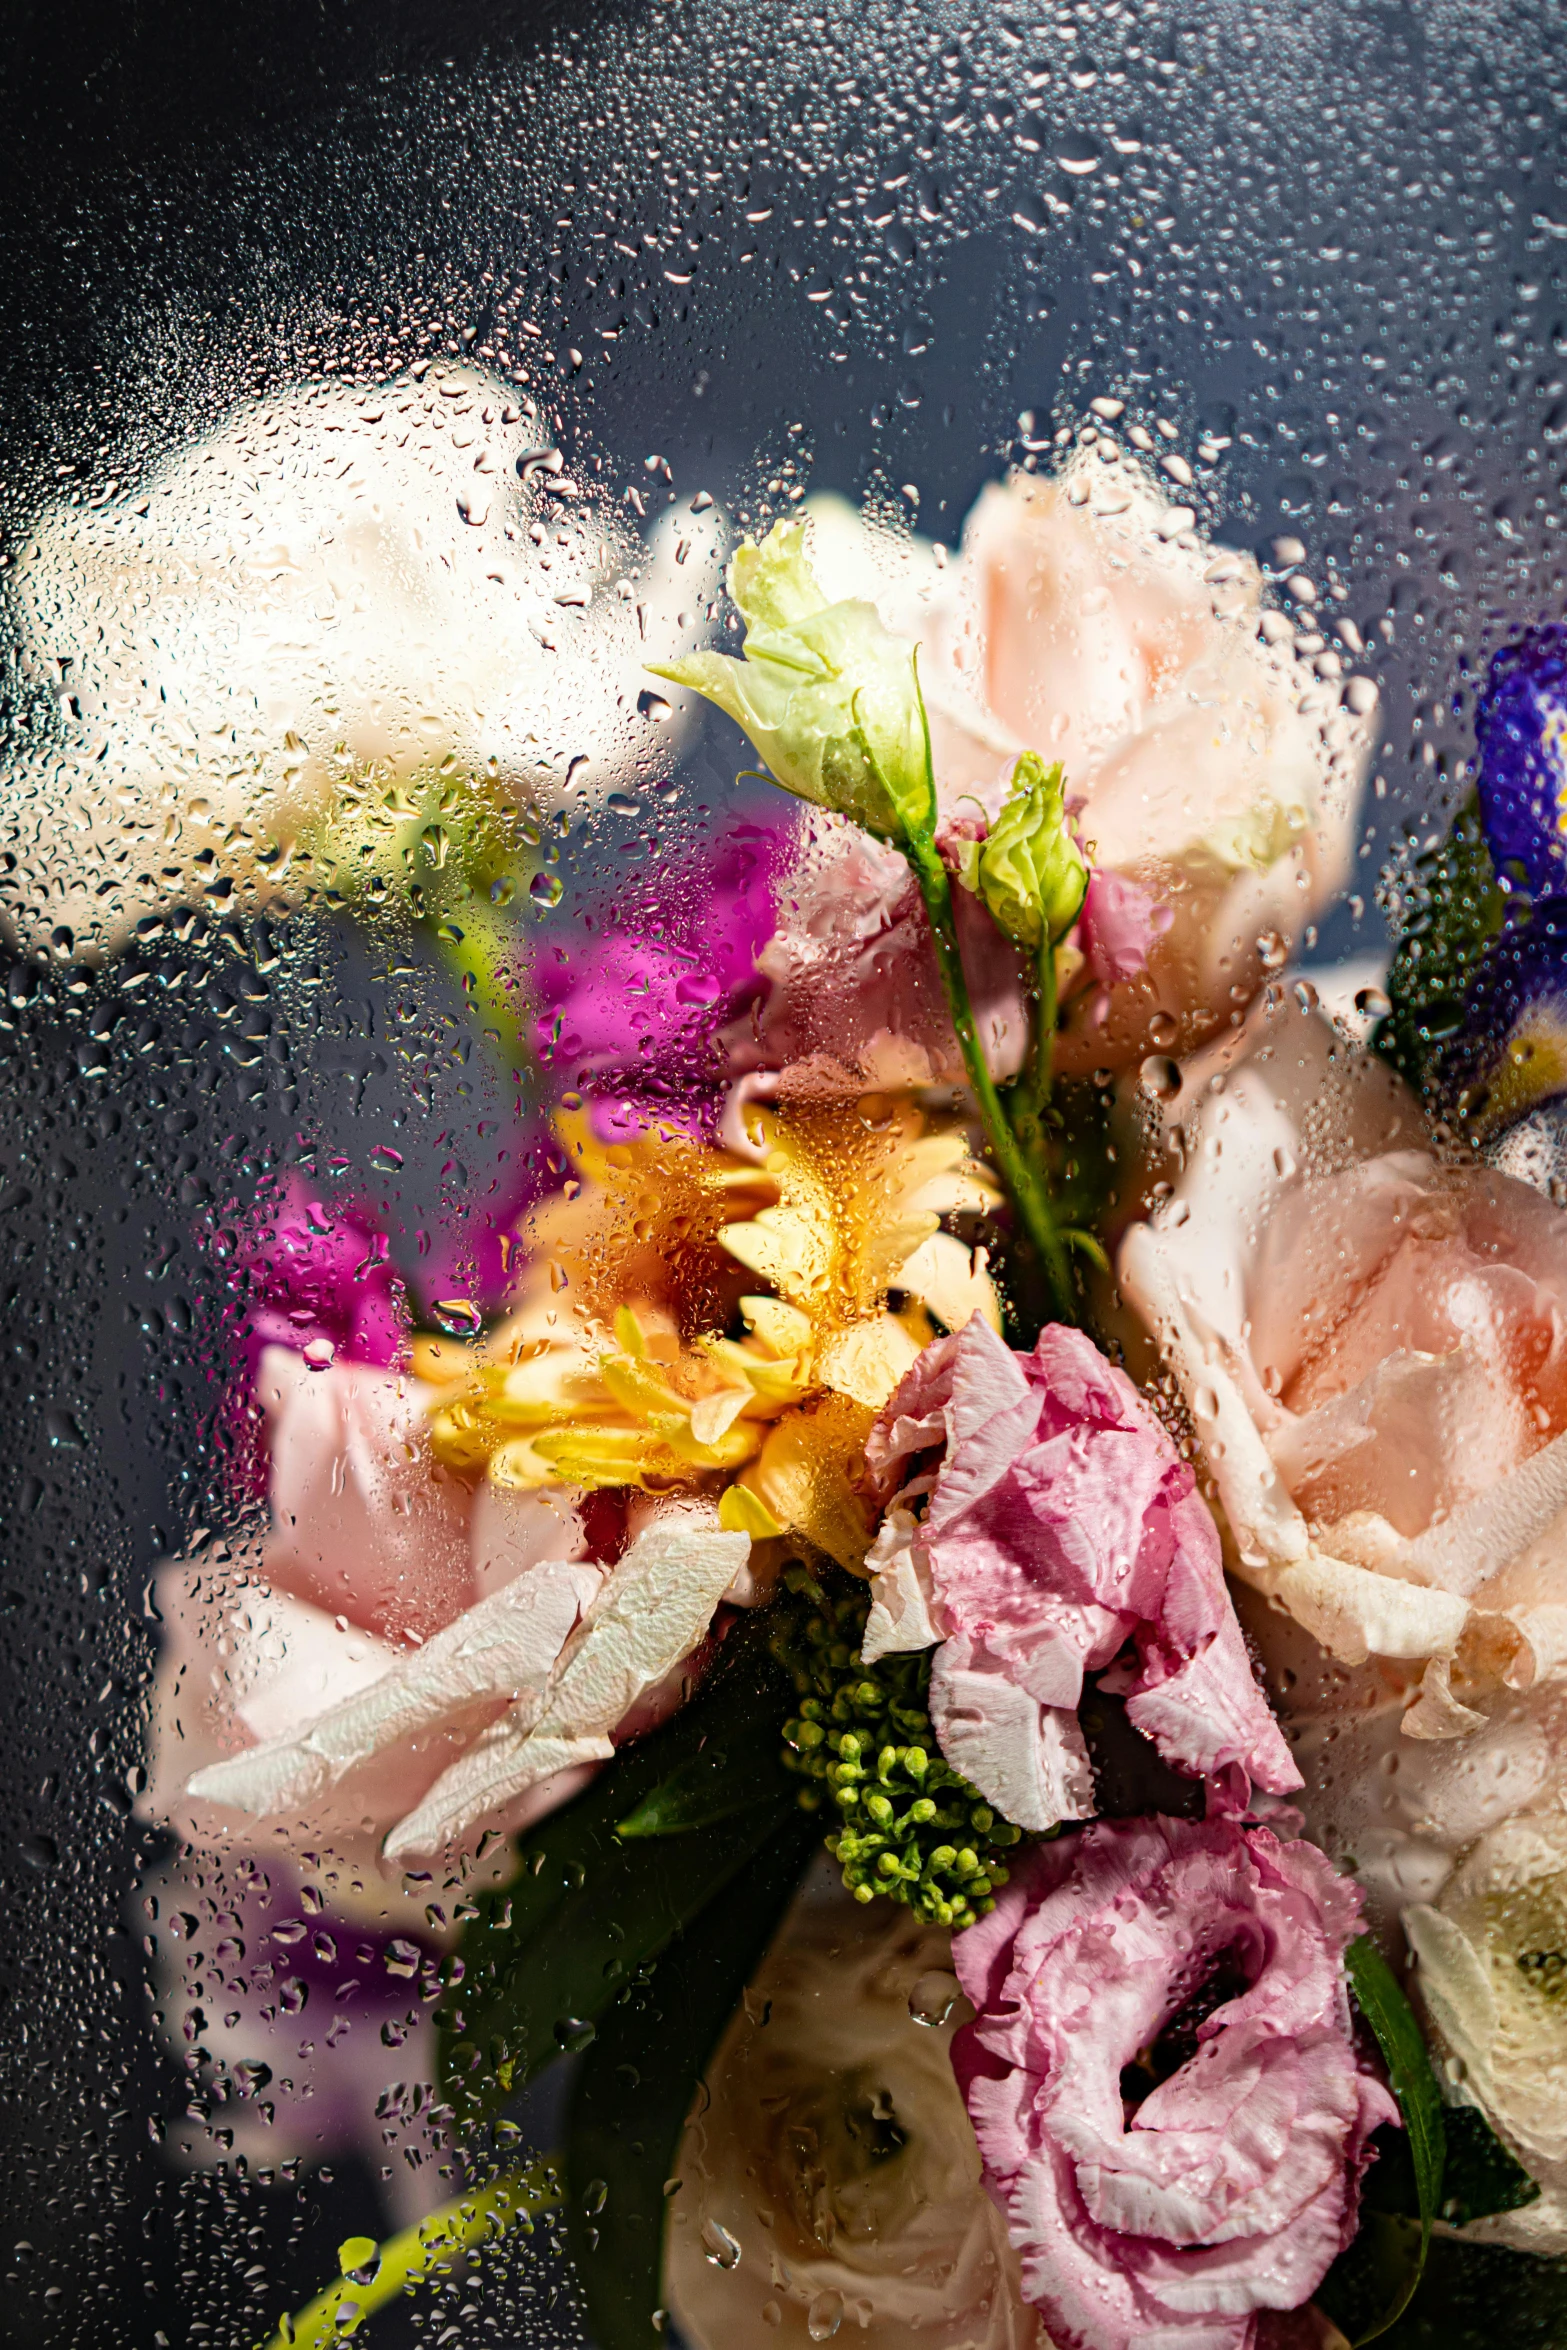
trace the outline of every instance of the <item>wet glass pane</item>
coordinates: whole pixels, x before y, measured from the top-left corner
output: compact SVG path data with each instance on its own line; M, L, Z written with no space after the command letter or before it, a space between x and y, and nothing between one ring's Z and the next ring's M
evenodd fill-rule
M749 1180L747 1116L803 1066L801 1161L897 1188L898 1102L953 1133L955 1078L887 1018L887 968L849 956L821 1011L788 992L858 888L832 826L767 783L737 726L651 667L742 641L723 566L740 538L805 515L823 577L920 642L940 748L988 775L1025 742L1093 775L1106 858L1179 884L1171 947L1202 965L1176 1009L1080 1005L1061 1075L1116 1100L1149 1149L1183 1072L1267 986L1314 991L1358 1038L1387 1011L1391 947L1428 905L1430 858L1474 784L1476 700L1497 650L1562 611L1561 494L1567 431L1567 75L1551 7L831 5L194 11L156 0L131 13L16 11L4 39L1 905L5 984L5 1917L0 1952L9 2339L251 2346L334 2277L459 2194L466 2126L436 2052L479 2007L455 1968L529 1842L528 1800L431 1797L496 1716L487 1683L409 1723L405 1748L289 1783L286 1819L192 1795L191 1776L355 1697L540 1558L573 1611L572 1563L635 1541L643 1521L594 1455L586 1533L515 1389L488 1421L466 1385L477 1339L525 1292L541 1359L581 1300L610 1327L630 1267L673 1331L763 1343L717 1235ZM579 2208L362 2318L377 2343L589 2340L564 2249ZM701 2200L727 2108L684 2154L680 2299L695 2350L742 2337L721 2296L743 2237L753 2338L902 2340L833 2283L768 2301L762 2223ZM1178 677L1191 727L1122 762L1106 545L1209 632L1149 625L1141 692ZM1273 792L1259 848L1253 783L1206 736L1233 618L1309 752ZM560 2050L475 2138L492 2170L556 2152L582 2032L561 2008ZM1369 1871L1378 1828L1343 1790L1338 1682L1300 1707L1324 1844ZM844 1922L816 1879L770 1964L796 1997ZM897 1999L940 2005L943 1953L889 1911ZM997 1197L973 1171L943 1212L972 1282ZM1559 1139L1547 1120L1502 1163L1559 1187ZM1195 945L1234 879L1235 958ZM744 2008L716 2104L747 2097ZM1270 1646L1275 1693L1321 1667ZM722 1212L699 1169L730 1150Z

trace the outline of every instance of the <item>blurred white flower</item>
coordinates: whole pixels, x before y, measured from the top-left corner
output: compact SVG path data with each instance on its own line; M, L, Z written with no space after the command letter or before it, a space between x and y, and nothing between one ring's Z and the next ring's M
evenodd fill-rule
M580 810L632 775L646 740L644 660L685 652L707 636L706 604L717 588L723 517L671 509L643 543L602 485L572 478L542 418L515 389L480 368L440 363L369 389L331 383L300 386L257 400L91 503L54 503L35 520L12 577L26 673L53 701L42 739L2 786L0 835L11 854L0 902L24 944L83 950L116 944L140 915L192 896L241 912L290 894L290 857L302 831L351 783L384 797L419 782L474 778L508 800Z
M1473 2223L1465 2232L1545 2254L1567 2250L1567 1821L1555 1810L1506 1822L1483 1836L1433 1904L1414 1904L1404 1915L1405 1931L1418 1959L1418 1991L1449 2057L1460 2094L1476 2103L1542 2189L1538 2202Z
M969 2011L951 1971L950 1937L887 1903L867 1913L821 1864L810 1875L706 2073L706 2095L686 2133L672 2199L665 2281L668 2303L695 2350L805 2350L836 2332L872 2350L1050 2350L1036 2314L1024 2304L1003 2218L982 2187L980 2158L950 2064L950 2033Z

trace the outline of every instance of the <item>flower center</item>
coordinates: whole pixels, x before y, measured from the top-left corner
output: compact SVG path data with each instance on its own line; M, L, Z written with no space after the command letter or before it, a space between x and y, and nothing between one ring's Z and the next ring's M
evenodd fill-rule
M1219 2008L1244 1994L1252 1985L1241 1951L1233 1946L1214 1955L1196 1986L1164 2021L1158 2032L1121 2071L1120 2090L1125 2105L1133 2109L1196 2056L1199 2026Z

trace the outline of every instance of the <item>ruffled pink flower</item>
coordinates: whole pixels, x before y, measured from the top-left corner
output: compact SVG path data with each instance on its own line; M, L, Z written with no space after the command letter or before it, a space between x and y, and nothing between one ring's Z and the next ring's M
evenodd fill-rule
M1080 1331L1047 1326L1031 1355L1016 1355L978 1317L960 1334L926 1349L885 1408L866 1446L871 1473L885 1498L931 1448L941 1447L940 1465L903 1485L870 1558L877 1602L867 1634L866 1655L942 1642L933 1664L929 1708L944 1754L1015 1823L1038 1830L1094 1811L1089 1762L1076 1715L1087 1671L1127 1699L1128 1717L1176 1770L1220 1782L1212 1794L1243 1808L1252 1782L1275 1794L1300 1786L1301 1780L1254 1677L1225 1585L1217 1531L1192 1474L1128 1381ZM930 1498L918 1523L906 1506L922 1492Z
M1359 1895L1314 1848L1227 1820L1199 1824L1155 1818L1103 1823L1028 1852L989 1916L954 1939L954 1968L978 2015L954 2040L954 2061L993 2192L1021 2257L1025 2295L1039 2307L1059 2350L1255 2350L1261 2311L1299 2308L1353 2233L1372 2131L1399 2118L1393 2098L1357 2061L1341 1955L1359 1925Z

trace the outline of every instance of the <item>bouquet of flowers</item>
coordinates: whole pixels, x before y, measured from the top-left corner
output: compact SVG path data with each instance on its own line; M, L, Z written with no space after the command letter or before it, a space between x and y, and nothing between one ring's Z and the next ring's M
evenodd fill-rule
M1567 1582L1567 1228L1553 1100L1567 1088L1567 648L1548 628L1499 656L1481 713L1478 789L1393 907L1402 942L1386 985L1342 1002L1287 969L1296 938L1343 882L1374 694L1242 556L1209 544L1107 428L1086 427L1058 467L986 490L956 556L883 571L841 511L779 522L728 567L730 650L689 653L657 673L729 714L798 813L735 826L704 854L694 921L528 973L539 1063L563 1082L500 1296L416 1316L376 1234L298 1192L258 1239L244 1405L266 1496L247 1533L162 1570L166 1643L149 1805L242 1887L205 2051L220 2109L264 2161L379 2132L406 2232L344 2246L342 2276L279 2340L335 2340L393 2295L555 2204L600 2350L851 2340L943 2350L1272 2350L1375 2339L1469 2340L1500 2289L1558 2339L1567 2235ZM306 2113L279 2057L312 1990L357 2050ZM516 2167L528 2085L566 2056L572 2073L560 2143Z

